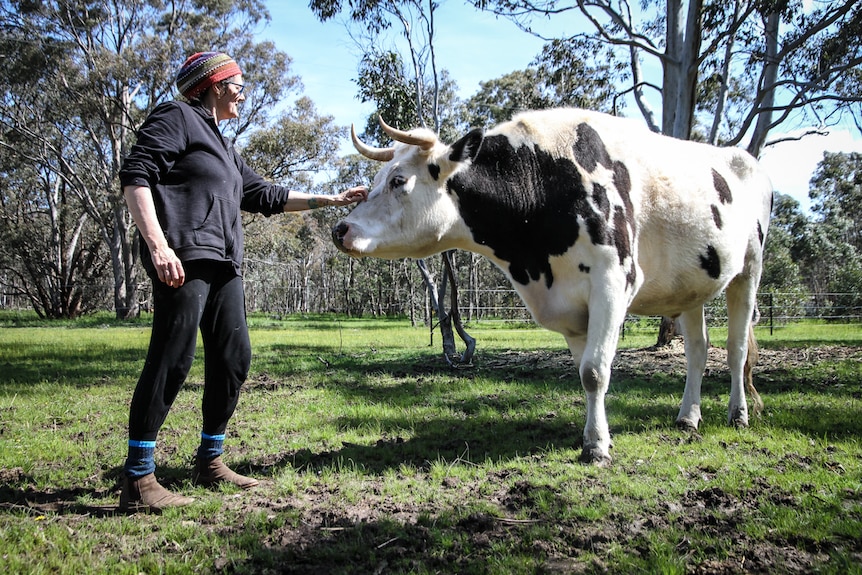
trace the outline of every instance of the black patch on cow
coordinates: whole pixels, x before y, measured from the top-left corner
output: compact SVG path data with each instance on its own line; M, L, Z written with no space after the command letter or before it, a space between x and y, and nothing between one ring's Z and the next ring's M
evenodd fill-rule
M590 266L586 266L585 264L581 263L580 263L578 267L579 270L584 273L590 273Z
M549 288L553 283L549 257L562 255L575 244L579 234L578 214L585 217L597 236L606 242L607 226L590 205L586 187L576 164L567 158L556 158L544 150L525 145L514 149L505 135L487 136L471 167L458 173L447 182L449 191L458 195L461 214L477 243L489 246L497 257L509 263L509 271L514 281L525 285L543 276Z
M577 128L577 140L573 148L576 162L580 165L588 172L593 172L599 164L607 168L611 168L611 160L608 152L600 136L593 127L585 123L580 123Z
M757 229L759 240L760 245L763 246L764 240L764 235L762 226L760 221L758 219L757 224Z
M594 203L601 213L601 214L606 221L610 216L610 204L605 187L597 183L593 183L593 191L592 198Z
M727 181L714 169L712 169L714 187L718 193L718 197L722 204L727 204L732 202L732 195Z
M630 195L632 187L630 174L627 168L623 162L617 161L613 163L613 170L614 174L613 179L614 185L623 201L626 213L630 220L630 222L634 227L633 215L633 208Z
M631 254L631 239L629 233L626 216L622 207L616 206L614 213L614 228L613 232L614 244L618 253L620 265L623 265L625 261Z
M611 245L613 238L607 223L607 219L602 217L597 213L591 211L586 214L586 224L587 232L593 245Z
M707 252L705 256L701 254L700 259L701 267L705 270L710 277L714 279L718 279L721 272L721 264L719 256L714 246L710 245L707 248Z
M428 167L429 172L432 177L435 181L439 179L440 170L441 170L440 166L436 164L429 164Z
M716 226L719 230L722 229L723 223L719 208L715 205L711 205L712 214L714 222Z
M613 171L613 183L623 203L624 211L617 207L614 214L614 231L608 230L607 223L610 217L610 203L605 188L596 182L593 187L593 201L601 212L602 218L600 223L596 217L587 216L587 229L592 242L597 245L615 245L620 252L621 263L631 252L631 237L629 230L634 234L636 225L631 197L632 184L629 170L623 162L612 160L601 137L593 127L585 123L580 123L577 128L577 140L573 148L576 162L590 174L600 165Z

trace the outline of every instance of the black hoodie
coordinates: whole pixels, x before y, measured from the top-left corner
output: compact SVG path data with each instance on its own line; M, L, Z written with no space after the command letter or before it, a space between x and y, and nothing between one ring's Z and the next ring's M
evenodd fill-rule
M137 141L125 159L119 174L121 186L145 186L151 189L158 218L169 245L183 262L203 259L231 262L239 274L243 255L243 234L240 210L270 215L282 212L289 193L288 188L269 183L249 168L234 149L231 143L222 136L212 115L201 105L172 101L156 106L139 131ZM141 241L142 264L152 277L156 277L148 247Z

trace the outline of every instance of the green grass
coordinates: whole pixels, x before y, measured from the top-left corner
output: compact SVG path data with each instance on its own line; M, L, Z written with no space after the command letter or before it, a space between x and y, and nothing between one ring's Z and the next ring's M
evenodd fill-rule
M614 445L612 467L602 469L577 463L584 416L583 395L561 337L536 327L490 322L468 326L478 345L473 367L451 369L440 356L439 338L402 320L330 317L250 318L255 353L251 373L228 434L226 461L265 482L256 490L205 489L191 485L190 462L198 440L203 372L199 357L162 430L157 451L158 477L169 487L198 499L192 506L158 515L124 515L116 512L121 464L125 455L127 409L148 342L147 320L120 323L103 316L76 323L49 324L23 314L0 315L0 573L632 573L862 573L862 330L857 326L805 325L757 329L765 360L755 379L767 409L747 430L726 427L727 373L711 368L703 384L703 425L696 435L674 428L685 372L671 363L646 366L622 363L613 376L607 404ZM653 344L656 331L630 325L620 347L635 351ZM724 345L721 329L711 330L713 345Z

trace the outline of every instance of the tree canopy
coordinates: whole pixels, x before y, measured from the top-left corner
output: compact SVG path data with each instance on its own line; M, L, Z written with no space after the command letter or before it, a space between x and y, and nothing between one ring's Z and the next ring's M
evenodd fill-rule
M139 125L156 104L175 97L174 72L192 51L215 49L238 55L248 86L242 117L225 128L249 164L270 179L291 187L323 191L368 182L376 168L354 156L337 157L347 130L302 97L302 79L291 72L291 56L255 36L270 18L262 1L183 0L169 5L153 0L54 0L46 2L0 0L0 45L6 80L0 89L0 281L4 294L22 298L45 317L72 317L112 305L119 317L135 315L146 300L132 226L117 180L117 171ZM354 24L350 32L359 50L356 98L373 102L388 121L404 128L425 124L451 142L470 127L495 124L524 109L571 105L624 114L640 113L653 128L680 137L744 146L755 152L768 144L771 131L809 125L820 132L840 123L859 126L861 6L845 1L809 5L798 2L645 1L636 5L603 1L472 0L473 5L515 20L526 33L539 34L542 17L578 17L582 32L566 37L550 37L529 66L482 82L478 91L461 101L455 81L436 60L433 43L438 3L415 0L313 1L308 6L322 19L345 13ZM323 308L353 313L412 313L424 307L420 278L407 263L346 259L332 250L326 211L272 218L246 216L248 235L245 269L251 307L277 311L314 309L315 295L326 298ZM803 213L794 199L777 194L762 289L816 293L860 291L860 158L856 155L826 154L811 183L812 213ZM455 275L466 293L466 310L481 309L505 283L499 271L480 258L455 256ZM362 138L386 145L374 117L368 118ZM381 40L386 33L409 35L406 51ZM655 79L644 71L661 70ZM429 273L447 277L432 266Z

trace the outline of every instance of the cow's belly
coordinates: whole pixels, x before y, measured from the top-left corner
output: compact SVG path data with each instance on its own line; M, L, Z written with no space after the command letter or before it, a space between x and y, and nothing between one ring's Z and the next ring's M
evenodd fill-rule
M648 225L640 239L638 261L643 277L643 282L629 306L629 312L636 315L659 315L673 317L708 302L721 294L733 278L743 272L748 239L747 228L726 224L723 231L700 228L696 226L675 225L666 221L663 226ZM716 270L709 269L704 264L704 256L710 247L716 255Z
M588 282L581 282L577 284L557 282L549 290L542 281L535 281L525 286L515 286L518 292L536 322L545 328L562 334L567 337L573 337L585 334L587 330L589 316L587 303L589 291Z
M675 317L686 311L691 309L715 298L723 291L723 285L716 282L708 282L690 283L680 282L679 287L675 289L665 289L664 286L646 283L637 293L628 310L630 314L645 316L660 316Z

